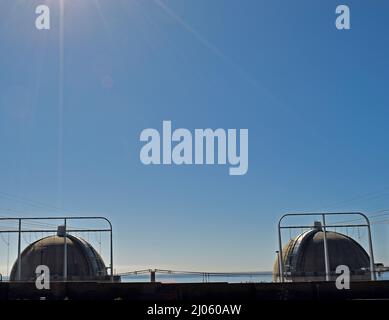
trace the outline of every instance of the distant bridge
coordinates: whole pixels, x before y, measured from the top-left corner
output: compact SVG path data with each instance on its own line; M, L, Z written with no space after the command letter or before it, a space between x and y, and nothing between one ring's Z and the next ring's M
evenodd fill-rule
M197 276L202 277L203 282L209 282L210 277L248 277L265 276L272 277L272 271L257 271L235 272L220 272L198 271L186 271L159 269L144 269L142 270L138 270L120 273L116 275L123 276L133 276L146 274L150 274L150 281L155 283L156 279L156 274L172 275L181 276Z

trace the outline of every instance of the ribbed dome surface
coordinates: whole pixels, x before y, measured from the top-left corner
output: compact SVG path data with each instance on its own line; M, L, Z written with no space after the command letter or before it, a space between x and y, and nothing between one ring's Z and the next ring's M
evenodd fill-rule
M50 236L41 239L29 245L21 254L21 281L34 281L36 277L35 270L38 265L45 265L49 267L51 280L62 280L64 269L64 237L54 236ZM71 235L67 235L67 280L98 280L104 278L107 274L105 265L101 257L89 243L82 239ZM11 281L17 280L17 260L12 269L10 276Z
M283 249L284 270L287 280L298 281L318 281L325 280L324 238L324 232L320 229L315 229L303 233L288 242L288 243ZM335 279L337 275L335 271L338 265L347 265L351 272L351 279L366 280L370 279L369 266L370 259L368 255L361 245L352 238L340 233L327 231L326 234L327 239L331 279ZM276 259L273 272L275 280L278 278L279 269L278 264L278 259Z

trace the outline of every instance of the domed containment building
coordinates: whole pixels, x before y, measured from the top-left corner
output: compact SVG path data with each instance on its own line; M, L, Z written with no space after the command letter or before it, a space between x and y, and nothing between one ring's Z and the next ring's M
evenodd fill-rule
M315 223L315 228L309 231L302 233L295 238L289 241L283 249L282 255L284 270L284 277L286 281L325 281L324 233L320 223ZM350 271L350 280L370 280L370 260L369 256L362 246L352 238L337 232L326 231L327 244L329 260L330 280L334 280L340 275L335 272L338 265L345 265L349 267ZM279 256L274 263L273 276L273 281L279 281Z
M29 245L21 254L21 281L35 281L36 277L35 271L38 265L45 265L49 267L50 273L50 279L53 281L60 281L64 279L64 244L65 240L64 236L55 235L43 238ZM67 265L67 280L72 281L104 280L108 279L106 267L101 257L91 245L86 241L78 237L67 234L66 237ZM18 264L16 260L11 271L10 280L14 281L18 280Z

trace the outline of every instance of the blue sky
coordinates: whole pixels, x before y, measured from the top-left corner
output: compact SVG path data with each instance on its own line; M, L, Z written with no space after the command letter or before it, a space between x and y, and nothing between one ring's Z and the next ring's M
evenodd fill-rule
M19 200L0 196L2 215L60 215L65 213L100 214L111 218L115 229L115 259L119 270L154 267L199 270L270 270L276 248L276 223L280 215L287 212L318 210L363 211L370 214L389 208L388 90L389 70L388 20L389 4L385 1L346 1L351 10L351 31L338 31L334 26L337 1L212 0L119 0L96 0L64 1L63 76L60 81L59 0L2 0L0 6L0 191L17 196ZM144 166L139 159L139 133L146 128L162 129L162 120L171 120L174 128L249 128L249 172L243 176L229 176L227 166ZM377 260L389 263L387 224L373 228ZM51 31L35 30L35 7L43 2L51 7ZM38 201L48 206L31 206L19 198ZM64 208L69 211L52 210L48 205ZM59 95L61 83L63 92L62 103Z

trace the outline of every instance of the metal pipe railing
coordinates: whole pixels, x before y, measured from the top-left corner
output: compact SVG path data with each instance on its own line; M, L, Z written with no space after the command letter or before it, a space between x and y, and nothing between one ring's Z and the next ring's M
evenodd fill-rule
M282 226L281 224L284 218L292 216L321 216L323 221L324 243L324 250L326 277L326 281L330 281L329 259L329 255L326 236L327 228L332 227L366 227L368 230L368 238L369 252L370 268L371 280L376 280L374 257L372 241L371 232L371 225L369 220L367 216L360 212L349 212L329 213L319 212L317 213L289 213L285 214L279 219L278 224L279 257L279 264L280 282L284 282L284 265L282 247L282 240L281 231L282 229L303 228L313 228L313 226ZM326 225L325 216L334 216L336 215L358 215L362 217L366 222L366 224L346 224Z
M113 250L113 232L112 223L107 218L99 216L94 216L90 217L84 216L64 216L60 217L0 217L0 221L18 221L18 228L15 230L10 230L0 229L0 233L18 233L18 243L17 274L17 278L20 282L21 278L22 267L21 260L21 233L48 232L57 232L57 230L43 229L39 229L23 230L22 225L23 221L50 220L63 220L64 222L65 233L64 240L64 260L63 275L65 282L67 279L67 247L66 232L110 232L110 271L111 281L114 282L114 273ZM103 220L109 224L109 228L105 229L72 229L66 230L67 222L71 220Z

